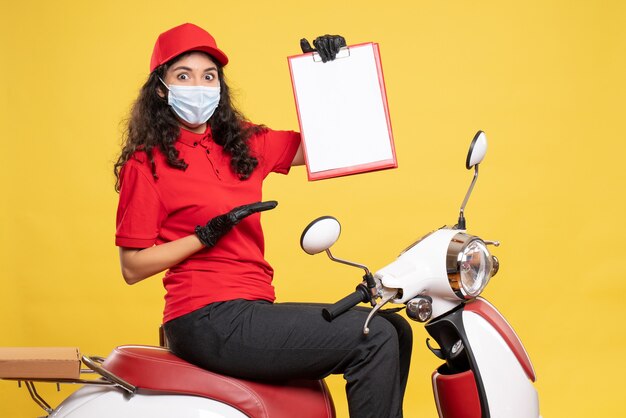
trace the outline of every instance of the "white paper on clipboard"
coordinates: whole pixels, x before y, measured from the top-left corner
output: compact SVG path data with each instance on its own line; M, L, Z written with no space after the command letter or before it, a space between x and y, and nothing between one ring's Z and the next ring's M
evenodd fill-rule
M323 64L313 53L289 57L289 63L309 177L313 180L388 168L397 167L384 83L377 44L367 43L348 47L341 51L335 60Z

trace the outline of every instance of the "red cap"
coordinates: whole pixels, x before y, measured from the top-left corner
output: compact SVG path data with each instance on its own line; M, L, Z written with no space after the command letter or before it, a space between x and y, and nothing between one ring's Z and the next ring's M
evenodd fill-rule
M214 38L205 30L191 23L185 23L160 34L155 44L150 63L150 72L171 59L187 51L202 51L207 53L217 60L222 65L228 64L228 57L218 48Z

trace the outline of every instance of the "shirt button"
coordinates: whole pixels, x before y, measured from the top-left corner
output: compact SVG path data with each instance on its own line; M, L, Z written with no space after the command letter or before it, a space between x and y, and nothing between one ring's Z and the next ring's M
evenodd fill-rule
M210 154L210 150L208 148L206 151L207 154Z
M194 142L193 145L195 148L198 144L198 142Z

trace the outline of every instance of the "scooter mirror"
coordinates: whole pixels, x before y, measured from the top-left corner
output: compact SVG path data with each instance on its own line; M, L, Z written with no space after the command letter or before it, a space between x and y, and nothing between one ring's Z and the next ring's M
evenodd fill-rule
M471 143L467 156L466 163L466 167L468 170L482 162L485 156L487 149L487 141L485 133L482 131L478 131L474 137Z
M304 230L301 236L300 243L302 249L308 254L313 255L327 250L338 240L341 230L340 223L334 217L328 216L323 216L312 221Z

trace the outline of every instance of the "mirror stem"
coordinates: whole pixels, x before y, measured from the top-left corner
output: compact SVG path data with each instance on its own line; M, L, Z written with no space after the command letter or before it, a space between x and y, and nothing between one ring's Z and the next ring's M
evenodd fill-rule
M351 266L364 269L366 274L367 275L371 275L371 274L369 270L366 266L356 263L351 262L346 260L339 259L334 257L329 249L325 250L329 258L333 261Z
M474 176L469 188L463 201L460 209L460 213L457 226L458 229L466 229L466 223L464 215L464 211L474 187L477 180L478 175L478 171L479 163L474 166L475 171Z

